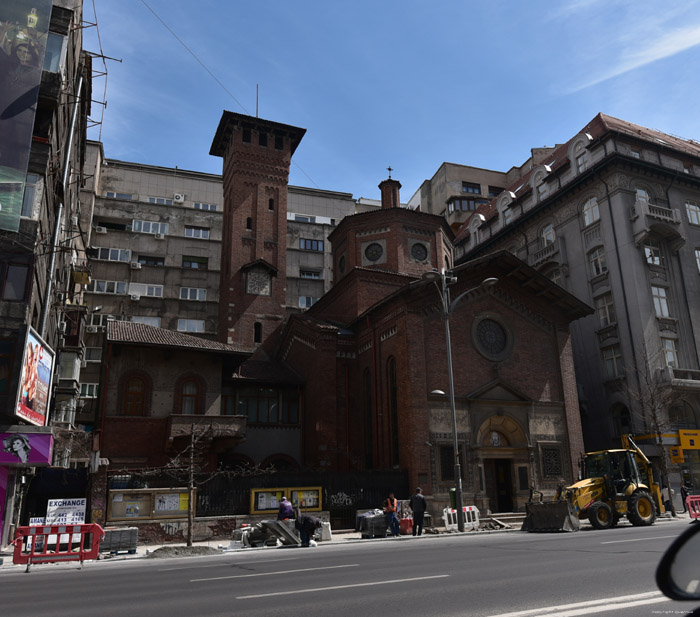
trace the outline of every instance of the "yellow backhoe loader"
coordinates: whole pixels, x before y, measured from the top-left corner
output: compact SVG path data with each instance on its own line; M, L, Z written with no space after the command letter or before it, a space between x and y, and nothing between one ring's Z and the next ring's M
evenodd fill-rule
M526 505L526 518L521 529L533 532L562 531L578 531L581 519L588 519L592 526L598 529L606 529L614 526L624 515L634 526L647 526L653 524L657 515L665 512L658 483L654 483L652 466L649 460L634 442L631 436L625 434L622 438L622 449L586 453L580 462L581 479L573 485L559 488L554 500L549 502L531 500Z

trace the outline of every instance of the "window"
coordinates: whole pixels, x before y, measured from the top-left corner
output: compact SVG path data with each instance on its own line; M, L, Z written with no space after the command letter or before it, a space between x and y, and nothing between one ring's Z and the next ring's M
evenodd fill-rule
M131 283L129 286L129 294L133 295L153 297L163 297L163 285L153 285L141 283Z
M488 185L488 196L491 197L495 197L499 195L504 189L500 187Z
M599 219L599 210L596 198L590 198L584 205L582 210L584 219L584 225L587 226L593 223Z
M605 252L601 246L593 251L589 255L589 261L591 272L591 276L595 277L607 272L607 267L605 259Z
M660 244L657 240L651 239L647 239L644 243L644 250L646 262L650 265L661 266L661 249Z
M484 199L466 198L458 198L448 203L448 212L461 211L474 211L481 205L488 203L488 200Z
M88 362L100 362L102 355L102 347L86 347L85 352L85 360Z
M133 194L128 194L116 192L109 192L109 191L105 193L106 197L124 200L133 200Z
M181 332L188 332L201 333L205 332L205 324L204 320L192 319L178 319L177 330Z
M480 184L476 183L466 182L462 182L462 192L465 193L481 194L481 189Z
M219 205L215 204L204 203L198 202L194 202L194 206L193 204L194 209L198 209L206 211L217 211Z
M242 141L245 143L251 143L251 130L247 128L244 128L242 132Z
M150 326L155 327L161 327L161 318L159 317L145 316L141 316L135 315L130 318L133 323L139 323Z
M555 268L548 273L547 276L552 282L560 286L563 286L563 280L561 271L559 268Z
M298 398L296 391L277 390L270 388L243 388L238 391L238 405L237 414L247 416L249 424L272 424L295 425L299 423Z
M25 299L27 280L30 268L26 265L16 264L0 264L0 267L5 265L5 276L2 282L2 299L9 301L21 301Z
M146 407L145 408L146 398L146 381L142 378L137 376L133 376L126 381L124 388L123 415L130 416L141 416L145 415Z
M251 217L247 217L246 222L246 230L252 230L252 219Z
M184 256L182 258L182 267L185 268L205 270L208 269L208 258L204 257Z
M21 215L23 217L32 217L37 184L39 181L39 176L32 174L27 174L24 191Z
M268 137L267 133L261 132L258 134L258 138L259 146L263 147L267 147L268 143Z
M182 383L180 391L180 398L181 402L180 409L180 414L193 415L199 412L198 397L199 391L198 384L193 380L187 380Z
M149 197L151 196L147 197L147 201L148 203L164 205L173 205L173 200L169 198L155 197Z
M207 228L187 226L185 228L185 237L192 238L209 239L210 235L210 230Z
M317 298L306 296L299 296L299 307L304 308L309 308L319 299Z
M275 135L275 149L280 150L284 149L283 148L283 137L280 135Z
M300 272L300 278L313 279L320 279L322 274L318 271L312 270L307 270L301 269Z
M558 446L542 446L541 450L543 475L546 477L559 477L563 474L561 450Z
M614 434L618 436L632 433L632 426L631 415L628 408L623 405L617 405L613 410L612 414Z
M656 317L668 317L670 316L666 289L662 287L652 286L651 288Z
M274 211L275 207L275 202L274 198L269 198L268 204L268 208L270 211Z
M616 315L612 295L611 293L607 293L595 299L596 310L601 327L606 327L616 322Z
M455 462L454 449L452 445L440 445L439 448L440 470L440 480L446 482L453 482L455 479L454 470L455 472ZM460 448L460 464L464 470L463 461L463 453Z
M99 383L80 383L80 398L97 398Z
M156 234L167 235L168 231L168 223L163 223L139 220L132 220L132 230L137 233Z
M164 266L164 258L160 256L139 255L137 259L138 263L149 266L161 267Z
M305 215L295 214L294 216L294 220L298 222L314 223L316 222L316 218L315 216Z
M207 290L203 288L198 288L180 287L180 299L185 300L206 301L206 294Z
M125 294L127 290L127 282L98 280L93 279L88 287L88 291L96 293L119 294Z
M547 187L546 183L542 181L537 185L537 189L538 197L540 200L546 197L547 191Z
M299 243L299 248L302 250L306 250L319 252L323 252L324 248L324 240L316 240L312 239L300 238Z
M502 211L503 223L505 225L507 225L511 222L512 218L512 212L511 208L507 207Z
M262 324L259 322L255 322L254 325L254 343L258 344L262 342Z
M697 263L698 270L700 273L700 249L695 249L696 265Z
M127 249L111 248L98 248L97 251L96 259L109 261L130 262L131 251Z
M693 202L688 201L685 205L689 222L695 225L700 225L700 206Z
M541 241L542 247L545 247L554 244L556 237L556 235L553 224L547 224L541 231Z
M66 39L66 37L60 34L49 31L46 47L43 70L53 73L61 73L64 63L64 50Z
M644 188L638 187L635 190L636 200L642 202L646 203L650 203L650 199L649 194Z
M637 159L641 159L641 151L637 149L631 149L631 151L630 153L633 158Z
M587 169L588 163L587 152L582 144L578 144L575 151L575 156L577 172L581 173Z
M667 338L661 338L662 348L665 360L666 365L670 367L677 368L679 367L676 340Z
M606 379L615 379L621 377L623 374L623 367L621 351L619 345L613 345L602 349L603 361L604 361L605 375Z

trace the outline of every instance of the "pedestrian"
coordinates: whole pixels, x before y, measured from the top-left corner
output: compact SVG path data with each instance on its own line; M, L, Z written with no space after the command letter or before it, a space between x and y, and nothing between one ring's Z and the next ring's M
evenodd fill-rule
M308 514L301 514L297 516L295 523L295 527L299 532L301 539L301 547L307 547L311 546L311 537L317 529L319 529L322 525L322 521L319 519Z
M413 529L412 534L413 536L422 535L424 517L426 509L426 500L422 493L422 489L418 487L409 502L410 507L413 513Z
M285 496L283 496L279 506L277 517L278 520L283 520L290 519L294 518L294 510L292 505Z
M393 536L395 537L399 536L400 528L397 514L398 504L393 492L389 492L389 497L385 500L383 509L386 519L387 526Z
M680 492L682 500L683 508L682 514L687 512L687 503L686 501L689 494L690 483L687 480L681 483Z

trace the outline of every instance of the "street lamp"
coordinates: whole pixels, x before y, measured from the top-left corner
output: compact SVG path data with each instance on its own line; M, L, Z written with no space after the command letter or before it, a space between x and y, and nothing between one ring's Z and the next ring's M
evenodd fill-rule
M448 285L457 281L457 277L447 274L444 269L440 272L434 271L427 272L422 275L422 279L433 282L440 293L445 327L450 403L452 425L453 445L455 460L454 470L455 482L455 503L457 515L458 530L462 533L465 529L465 524L462 497L462 487L461 468L458 447L456 413L454 387L449 319L457 304L466 296L477 289L493 286L498 283L498 279L493 277L484 279L480 284L461 293L455 299L451 301ZM432 393L445 395L442 391L435 390ZM437 286L439 280L441 285Z

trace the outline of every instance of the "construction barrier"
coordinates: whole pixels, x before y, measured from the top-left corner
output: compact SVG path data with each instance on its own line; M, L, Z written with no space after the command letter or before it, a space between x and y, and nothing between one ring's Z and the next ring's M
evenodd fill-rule
M82 561L97 559L99 555L100 541L104 539L104 531L99 524L78 524L74 525L44 525L19 527L15 532L13 564L27 564L27 571L31 564L70 561L79 561L82 566Z
M465 529L477 529L479 526L479 509L475 506L463 506L465 525ZM457 510L450 508L445 508L443 511L443 519L445 523L445 528L449 531L458 529Z
M700 495L694 495L686 497L686 507L688 511L691 518L696 519L700 518Z

